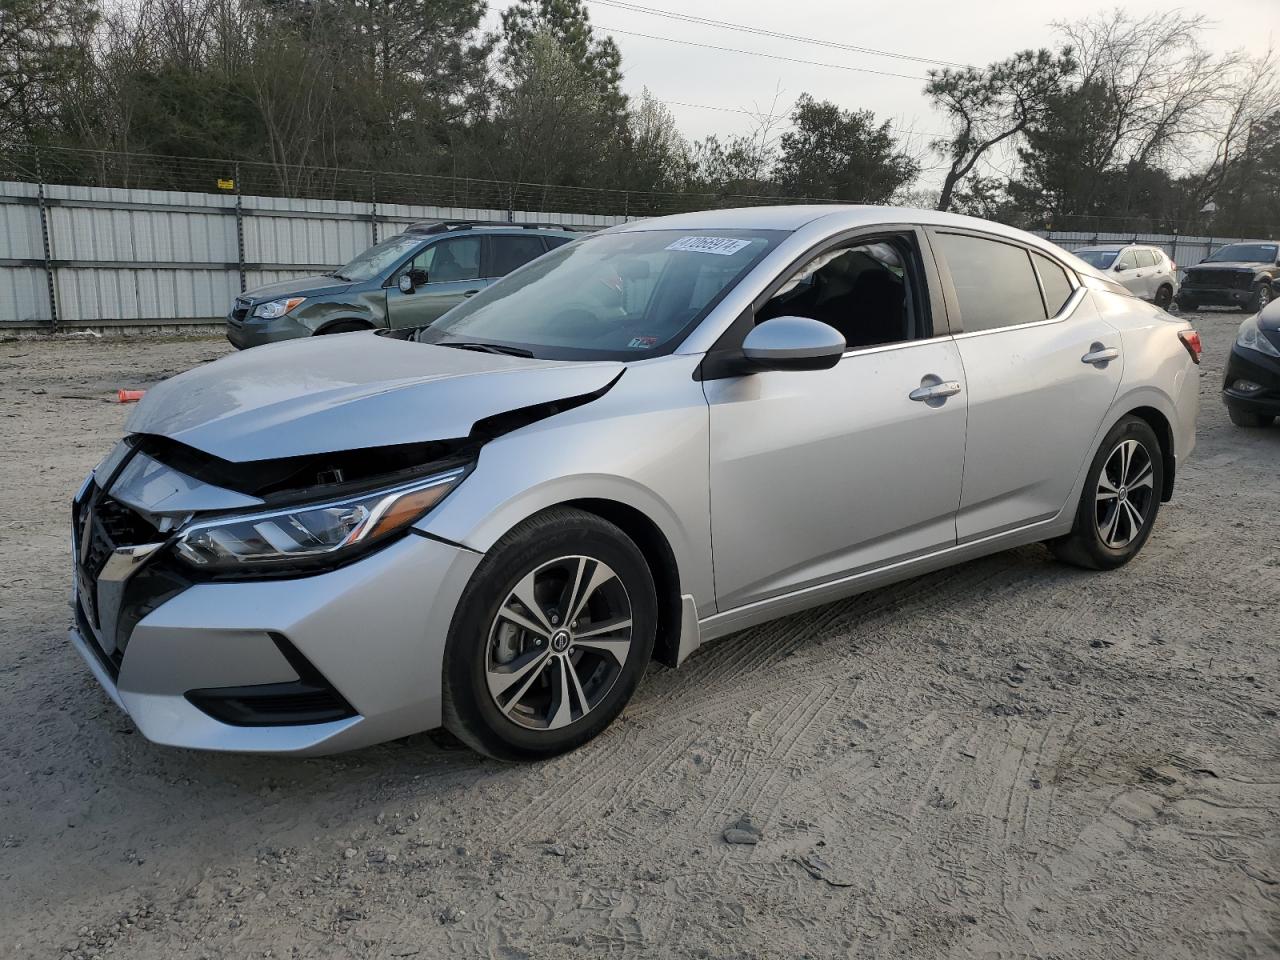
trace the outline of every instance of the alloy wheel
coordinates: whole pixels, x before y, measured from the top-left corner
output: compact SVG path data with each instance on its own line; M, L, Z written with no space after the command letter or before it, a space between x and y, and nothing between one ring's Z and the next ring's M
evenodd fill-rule
M501 605L488 633L485 660L486 683L491 697L504 716L523 727L538 730L559 729L577 721L597 707L613 687L627 660L632 642L632 609L627 589L613 569L598 559L585 556L568 556L545 562L520 579Z
M1128 439L1119 443L1108 457L1099 475L1095 497L1095 524L1102 543L1112 549L1122 549L1134 541L1142 530L1154 500L1154 471L1150 453L1139 440Z

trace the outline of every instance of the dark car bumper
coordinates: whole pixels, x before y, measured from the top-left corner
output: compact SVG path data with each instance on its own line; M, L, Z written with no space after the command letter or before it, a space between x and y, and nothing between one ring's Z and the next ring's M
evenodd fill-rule
M257 319L238 320L232 315L227 317L226 326L227 340L238 349L244 349L269 343L310 336L313 330L292 317L286 316L271 320Z
M1254 290L1250 288L1220 287L1188 287L1184 285L1179 291L1176 298L1179 305L1184 307L1199 306L1225 306L1246 307L1254 297Z
M1233 347L1226 366L1223 389L1223 398L1227 405L1247 412L1268 415L1280 415L1280 360L1237 345ZM1249 389L1244 384L1254 384L1260 389Z

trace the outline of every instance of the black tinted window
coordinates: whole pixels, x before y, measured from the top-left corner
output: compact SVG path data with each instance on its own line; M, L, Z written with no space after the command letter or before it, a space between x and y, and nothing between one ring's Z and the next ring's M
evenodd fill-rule
M542 238L545 241L547 249L551 250L570 242L574 238L559 236L546 236Z
M1044 320L1044 307L1027 252L1020 247L981 238L951 234L938 234L937 241L939 251L946 261L959 303L962 327L966 333Z
M1041 280L1045 298L1048 317L1056 316L1072 293L1072 288L1066 272L1056 263L1047 257L1033 252L1032 257Z
M490 236L491 252L491 261L488 274L493 277L501 277L541 255L545 250L542 238L536 235L527 236Z
M844 336L848 349L857 349L931 336L924 318L913 309L912 282L917 269L913 238L902 235L828 250L801 266L756 313L757 324L778 316L800 316L816 319L833 327Z

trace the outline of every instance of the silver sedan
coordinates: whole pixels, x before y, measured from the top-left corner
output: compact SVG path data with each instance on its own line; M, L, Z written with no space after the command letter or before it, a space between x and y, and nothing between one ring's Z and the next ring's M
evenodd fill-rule
M624 709L652 659L676 668L702 644L774 617L1009 547L1043 541L1064 561L1102 571L1129 562L1146 542L1196 437L1198 338L1193 330L1055 246L1015 229L961 216L890 208L797 206L718 211L623 224L557 249L513 273L404 341L365 332L265 346L174 377L148 392L119 443L74 498L74 644L112 698L151 740L185 747L298 754L335 752L445 725L473 748L503 759L539 758L574 748L598 734Z

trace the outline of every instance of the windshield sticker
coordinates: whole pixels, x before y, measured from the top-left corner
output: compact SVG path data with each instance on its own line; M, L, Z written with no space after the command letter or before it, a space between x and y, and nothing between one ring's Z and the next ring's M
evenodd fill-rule
M639 337L634 338L629 342L628 347L638 349L650 349L655 346L659 342L657 337L651 336Z
M692 236L682 238L668 245L665 249L671 251L700 252L723 256L730 256L750 245L750 240L735 239L722 237Z

